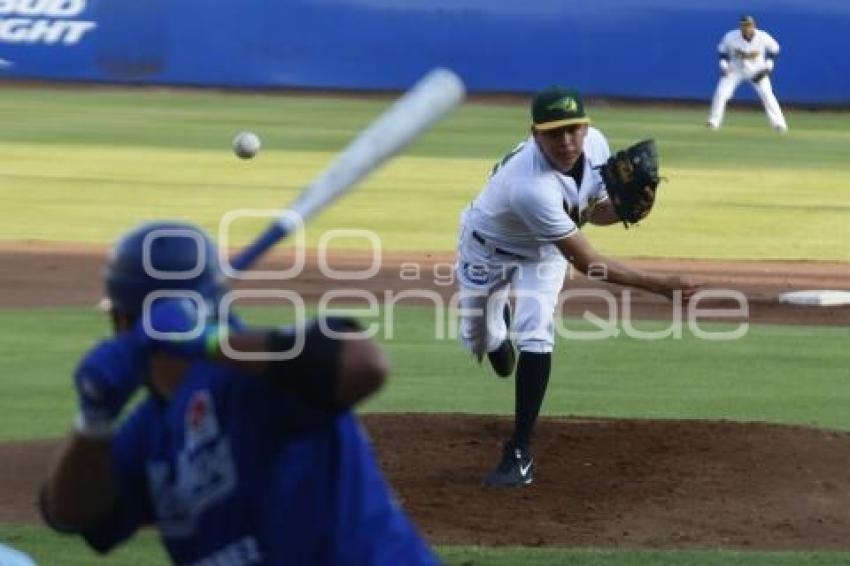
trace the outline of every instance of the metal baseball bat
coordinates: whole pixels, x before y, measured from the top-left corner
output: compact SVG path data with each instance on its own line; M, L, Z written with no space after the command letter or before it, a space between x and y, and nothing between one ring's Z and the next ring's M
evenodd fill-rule
M296 229L298 222L293 221L293 216L304 222L350 191L364 178L422 134L463 101L465 94L465 88L460 78L450 70L439 68L429 72L389 108L354 139L320 175L302 190L300 194L260 236L231 260L231 269L238 271L245 270L275 244Z

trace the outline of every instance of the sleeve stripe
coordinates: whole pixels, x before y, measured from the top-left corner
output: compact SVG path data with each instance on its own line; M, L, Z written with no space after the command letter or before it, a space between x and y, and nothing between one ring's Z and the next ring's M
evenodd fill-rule
M552 242L566 238L571 236L578 232L578 227L573 227L572 229L562 234L553 236L540 236L541 239Z

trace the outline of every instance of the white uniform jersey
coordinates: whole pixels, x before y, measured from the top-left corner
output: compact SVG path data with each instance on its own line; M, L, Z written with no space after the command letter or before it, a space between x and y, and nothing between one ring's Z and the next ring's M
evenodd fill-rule
M768 53L775 55L779 53L780 47L776 40L768 33L760 29L756 29L751 40L747 41L742 35L739 29L734 29L725 34L718 46L718 52L728 57L730 69L741 73L748 78L754 74L765 69L768 65L766 56Z
M578 187L573 178L554 169L531 136L519 145L498 164L486 185L464 214L463 222L465 229L473 231L491 245L529 259L540 258L547 254L553 242L573 234L583 222L594 205L608 196L598 168L610 158L610 150L606 139L599 130L589 127L584 146L585 162L581 183Z

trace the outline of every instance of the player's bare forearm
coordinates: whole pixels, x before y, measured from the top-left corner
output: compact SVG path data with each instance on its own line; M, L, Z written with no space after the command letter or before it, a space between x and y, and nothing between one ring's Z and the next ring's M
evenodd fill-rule
M341 406L351 406L367 398L379 390L383 385L389 373L389 363L383 351L371 340L358 338L344 341L340 357L340 374L335 387L335 402Z
M601 226L607 226L621 222L615 211L613 205L610 200L606 200L597 204L592 211L589 220L591 224Z
M45 487L44 500L44 510L50 522L62 529L83 531L108 517L115 507L117 500L111 453L111 437L97 438L89 438L72 433L65 442L50 470Z
M325 383L330 390L325 392L328 401L336 407L350 407L362 401L380 389L389 373L389 364L382 350L370 339L352 336L333 339L338 341L339 347L335 354L337 360L327 369L334 373ZM246 360L232 359L220 354L219 360L238 366L249 374L265 379L276 379L278 374L286 371L286 364L272 363L260 360ZM229 344L234 351L256 353L269 352L269 331L232 334L229 338ZM286 387L295 393L313 397L321 393L312 388L304 390L290 380ZM300 373L292 372L293 375L300 375L302 379L311 379L313 375L309 372ZM315 355L308 347L299 355L308 356ZM295 357L291 364L297 364L303 361Z
M604 270L606 280L611 283L643 289L672 299L676 291L681 292L682 298L687 300L699 289L699 285L686 278L675 276L666 276L648 273L638 270L598 253L579 231L570 236L559 240L555 244L564 256L583 274L587 274L591 268Z
M574 267L585 275L593 268L604 272L606 281L620 285L628 286L643 289L655 293L663 294L663 287L656 276L635 269L613 259L597 253L588 254L578 253L571 249L569 255L564 254Z

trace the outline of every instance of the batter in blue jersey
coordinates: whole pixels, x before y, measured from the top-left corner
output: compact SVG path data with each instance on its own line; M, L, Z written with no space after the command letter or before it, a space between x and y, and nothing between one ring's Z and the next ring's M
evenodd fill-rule
M350 407L379 389L387 373L386 359L374 343L360 335L356 323L346 319L322 319L285 329L249 329L215 314L221 299L217 251L205 233L190 225L153 222L128 233L116 246L106 270L106 284L116 336L98 343L83 359L74 375L80 408L77 424L48 475L41 497L44 518L57 530L79 533L94 549L105 553L131 536L142 525L155 524L174 563L199 566L303 564L433 564L438 562L393 497ZM115 425L125 404L143 384L150 393L120 425ZM164 273L181 273L181 278L160 277Z

